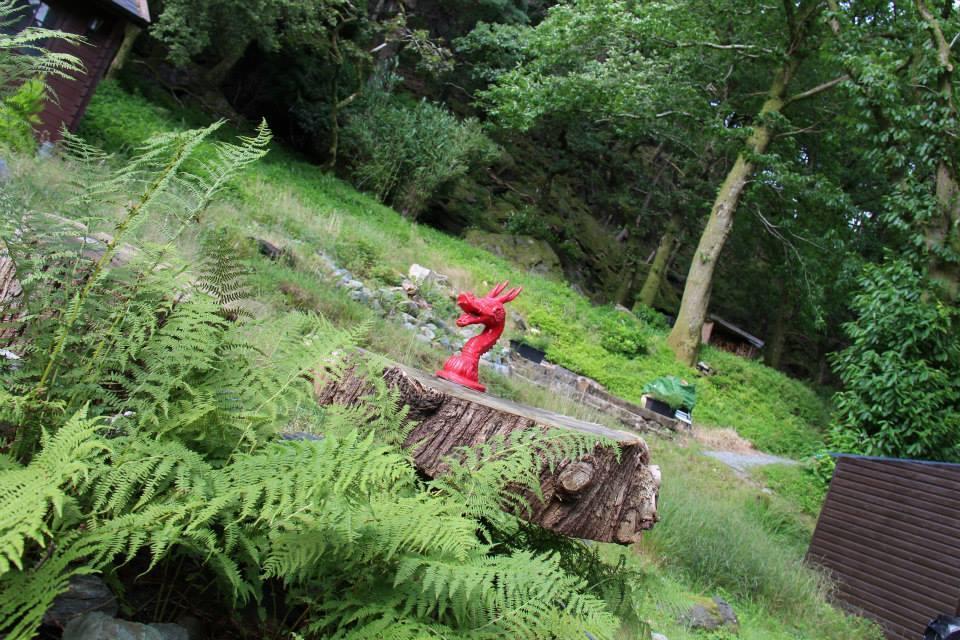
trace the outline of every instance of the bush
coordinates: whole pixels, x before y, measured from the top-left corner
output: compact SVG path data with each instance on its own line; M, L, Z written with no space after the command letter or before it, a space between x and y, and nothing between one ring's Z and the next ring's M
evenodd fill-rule
M344 129L344 143L351 151L354 162L353 175L358 186L376 195L381 201L391 204L406 216L414 218L424 209L440 187L466 174L471 167L490 161L496 155L496 147L484 134L479 123L473 119L460 121L444 108L424 100L411 105L403 104L398 98L384 91L374 91L350 117Z
M12 94L4 98L0 104L0 143L15 151L28 154L36 149L33 126L40 123L39 115L43 108L47 94L46 87L41 79L33 79L25 82Z
M929 282L906 262L895 259L882 266L868 265L859 280L861 292L854 297L851 305L858 318L842 327L852 344L832 357L832 365L846 388L835 396L836 421L831 433L831 444L841 450L863 454L951 461L960 460L960 385L960 316L957 309L939 302Z

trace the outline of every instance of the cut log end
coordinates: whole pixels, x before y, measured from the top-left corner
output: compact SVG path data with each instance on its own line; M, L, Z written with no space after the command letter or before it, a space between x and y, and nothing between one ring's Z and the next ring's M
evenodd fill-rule
M409 368L394 365L386 368L382 375L387 384L399 393L400 402L410 407L409 417L416 423L403 444L414 449L414 462L420 472L433 478L446 470L445 459L459 448L474 446L517 430L538 429L563 429L602 437L591 452L578 460L566 460L551 469L545 465L541 472L541 498L528 496L529 507L517 516L566 536L623 544L638 542L643 531L652 527L657 520L657 499L660 483L660 468L650 464L649 450L644 440L637 435L574 419L479 393ZM317 395L320 404L361 405L373 390L370 381L349 371L338 379L318 382Z

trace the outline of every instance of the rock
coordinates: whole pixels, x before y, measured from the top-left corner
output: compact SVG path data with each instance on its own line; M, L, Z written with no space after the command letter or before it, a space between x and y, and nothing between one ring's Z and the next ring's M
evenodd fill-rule
M531 272L556 277L562 277L562 268L559 258L552 248L546 241L527 236L516 236L508 234L497 234L474 229L467 232L465 239L468 243L488 250L493 253L504 258L522 268Z
M170 623L153 623L148 626L160 632L165 640L190 640L190 633L186 628L178 624Z
M96 611L104 613L109 616L116 615L118 610L116 598L106 584L99 576L91 575L75 576L70 579L67 591L57 596L51 606L44 615L43 623L47 625L64 626L72 619L83 614Z
M413 300L403 300L397 303L396 308L402 315L419 316L421 309Z
M163 623L150 625L118 619L107 615L101 612L92 612L75 618L65 627L62 640L189 640L189 634L185 628L176 624Z
M299 431L297 432L284 432L279 435L280 439L284 440L301 441L319 441L324 439L322 435Z
M361 289L355 289L350 292L349 297L354 300L362 304L367 305L371 302L371 295L370 291L365 288Z
M54 154L56 149L56 145L50 141L45 141L39 145L37 152L37 157L44 160L51 158Z
M7 163L4 159L0 158L0 182L6 182L11 176L11 172Z
M739 627L737 616L730 605L720 597L715 596L710 600L705 599L695 604L684 614L680 617L679 622L691 628L711 631L724 628L735 632Z
M422 340L426 342L430 342L434 340L437 334L427 326L421 326L417 337Z
M651 640L668 640L667 636L664 635L659 633L655 632L651 634Z
M259 238L255 238L260 254L263 255L269 259L274 261L278 260L283 256L284 252L283 248L267 240Z
M419 285L426 284L436 286L448 286L449 278L430 269L415 263L410 266L408 273L408 278Z
M360 290L364 288L364 284L360 281L355 279L346 278L342 281L341 285L345 288L353 290Z
M407 313L401 312L398 315L398 319L404 324L416 325L416 317Z

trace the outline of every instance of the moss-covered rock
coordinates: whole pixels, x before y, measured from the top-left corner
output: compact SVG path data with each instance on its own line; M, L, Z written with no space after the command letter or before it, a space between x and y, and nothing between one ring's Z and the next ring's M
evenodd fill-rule
M509 261L524 270L538 274L560 279L563 275L559 258L547 242L528 236L492 233L473 229L467 232L465 239L468 243L487 250Z

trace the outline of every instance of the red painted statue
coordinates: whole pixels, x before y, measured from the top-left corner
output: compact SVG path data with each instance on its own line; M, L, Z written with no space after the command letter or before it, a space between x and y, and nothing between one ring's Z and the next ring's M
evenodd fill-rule
M516 298L522 292L522 287L516 287L501 295L509 283L506 281L494 287L486 297L480 298L469 292L460 293L457 300L458 305L465 313L457 319L456 324L461 328L475 323L484 325L483 332L467 341L460 354L451 356L446 362L442 370L436 372L437 376L481 392L486 390L485 386L478 381L479 358L492 348L504 331L506 316L504 304Z

